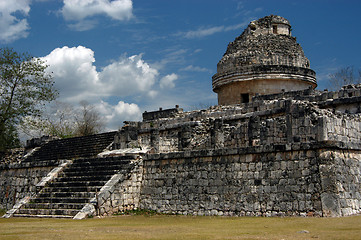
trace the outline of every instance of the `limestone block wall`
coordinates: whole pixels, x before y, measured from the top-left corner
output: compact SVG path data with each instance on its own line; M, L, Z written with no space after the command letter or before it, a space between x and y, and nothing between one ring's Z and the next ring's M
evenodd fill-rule
M190 150L229 148L239 147L238 148L250 147L265 145L283 145L295 143L311 143L317 140L325 140L325 137L319 138L324 133L323 126L324 110L312 108L309 103L295 101L293 100L281 100L277 101L257 102L232 109L222 111L194 112L179 118L173 119L160 120L149 122L140 122L137 126L137 133L133 140L127 144L121 143L117 145L121 146L132 147L136 146L153 148L155 152L163 153ZM128 133L124 130L118 134L120 139L126 139Z
M327 140L333 140L337 141L346 142L361 143L361 119L358 115L354 116L350 115L330 115L325 120L325 133Z
M160 152L177 151L179 146L179 135L177 130L175 129L166 129L164 130L159 132L159 146L158 151Z
M324 214L327 216L346 216L354 214L359 214L361 210L361 150L325 150L320 153L320 165L319 167L322 186L321 199Z
M100 215L111 215L115 213L122 212L128 210L138 209L140 200L140 190L142 182L143 174L143 160L139 155L138 158L131 161L128 168L124 169L118 174L114 175L110 181L101 189L101 191L97 197L97 205Z
M229 151L197 152L170 154L150 155L144 163L143 185L141 191L140 208L149 209L161 212L196 215L258 216L278 216L293 215L322 216L321 195L321 184L316 154L313 150L266 153L255 153L243 154L241 149L234 149Z
M185 153L158 154L150 155L144 163L143 183L140 195L140 208L154 210L160 212L194 215L259 216L284 216L289 215L312 216L345 216L361 212L360 202L361 198L361 191L359 182L361 158L360 151L339 150L335 151L325 148L319 149L307 149L301 150L245 153L244 149L222 150L209 152L203 151L196 151Z
M268 95L256 96L251 103L228 106L216 106L204 110L188 112L179 112L176 117L155 119L132 123L117 134L115 141L116 149L127 148L136 146L153 148L155 152L167 152L189 150L230 147L243 147L270 144L282 145L296 143L309 143L326 140L347 141L360 141L360 117L361 85L350 85L337 92L322 92L310 89L299 91Z
M5 209L11 209L16 202L31 193L36 193L36 185L40 182L42 178L46 176L59 163L48 162L50 163L40 165L32 164L31 163L25 164L17 164L4 166L0 166L0 196L2 196L0 199L0 208Z

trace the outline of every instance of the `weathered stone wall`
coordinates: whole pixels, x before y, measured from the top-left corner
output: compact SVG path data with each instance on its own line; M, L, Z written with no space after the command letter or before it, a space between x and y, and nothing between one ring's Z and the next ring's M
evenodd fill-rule
M157 119L162 118L176 117L178 114L183 112L183 109L179 108L178 104L177 106L176 104L175 108L162 110L164 109L160 108L159 111L155 111L149 112L145 111L142 116L143 116L143 119L147 121L149 120L153 120Z
M135 146L153 148L155 152L168 152L189 150L212 149L227 147L242 147L268 145L312 144L318 141L330 140L359 143L361 139L361 120L360 115L361 85L343 89L337 92L318 91L310 89L271 95L257 96L251 103L228 106L216 106L205 110L181 113L177 117L156 119L130 124L128 132L126 127L118 134L118 143L115 141L120 148ZM133 136L132 140L125 144L128 136Z
M355 143L361 142L361 119L359 116L345 115L333 115L325 117L325 130L324 128L326 140L333 140L348 143L352 142Z
M0 208L5 209L11 209L16 202L29 194L36 192L36 186L41 180L44 177L55 167L58 165L58 162L51 162L51 161L47 163L37 164L34 163L5 165L0 166L0 196L2 196L0 199Z
M278 101L270 101L266 103L255 102L246 107L248 108L235 107L229 110L209 112L195 112L178 119L178 122L171 119L154 121L151 126L148 122L142 122L138 124L137 129L131 129L132 133L137 132L132 142L130 142L126 147L139 146L154 148L154 152L170 152L188 150L212 149L255 146L275 144L276 145L283 145L302 142L307 143L315 141L320 130L323 114L322 110L312 110L309 104L290 100L282 100ZM131 134L124 130L118 133L118 139L124 139ZM313 111L313 115L309 114Z
M329 216L348 216L354 214L359 214L361 210L361 150L342 150L328 149L320 153L320 167L319 165L322 187L321 195L321 199L324 215Z
M145 172L144 179L144 184L141 195L141 208L151 209L156 211L183 214L208 215L265 216L292 215L322 215L321 201L319 195L321 184L319 180L316 157L314 151L295 151L293 152L283 152L264 154L260 153L235 155L211 156L190 156L190 158L179 156L160 156L160 159L150 159L144 163Z
M143 175L143 160L138 157L138 159L132 161L127 169L123 169L120 173L113 176L114 180L111 179L106 185L103 192L97 196L97 202L99 210L99 214L104 215L110 215L128 210L138 209L140 200L140 191L142 183Z
M312 216L344 216L361 212L360 203L361 198L360 193L359 176L361 160L360 152L340 151L336 158L330 159L324 157L334 150L312 149L305 150L244 153L246 149L234 149L232 150L197 151L185 153L156 154L150 155L144 163L144 178L141 193L140 208L149 209L161 212L196 215L259 216L282 216L289 215Z
M156 154L151 154L144 162L144 176L140 207L159 211L186 214L217 215L261 215L265 216L290 215L344 216L360 212L361 191L357 174L360 170L361 122L359 115L360 109L352 105L360 106L360 85L335 92L321 92L310 89L265 96L257 96L252 103L229 106L220 106L200 111L189 112L173 118L139 122L138 141L153 147ZM343 190L336 191L341 185ZM340 112L340 105L345 110Z

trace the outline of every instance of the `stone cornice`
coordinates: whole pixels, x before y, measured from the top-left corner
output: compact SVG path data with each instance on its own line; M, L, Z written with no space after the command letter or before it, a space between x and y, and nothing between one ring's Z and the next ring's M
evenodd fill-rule
M316 75L314 71L310 69L290 66L276 65L269 65L263 66L259 65L257 66L249 66L236 68L232 71L217 73L212 78L212 85L214 90L224 85L234 82L246 81L257 80L269 80L273 79L280 80L299 80L308 82L315 87L317 86L316 79Z

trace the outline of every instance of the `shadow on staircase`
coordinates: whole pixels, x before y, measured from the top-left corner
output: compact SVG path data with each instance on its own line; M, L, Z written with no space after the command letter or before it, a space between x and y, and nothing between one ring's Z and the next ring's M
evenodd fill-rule
M131 171L132 166L131 161L134 160L134 156L95 158L83 158L74 160L72 164L68 166L51 182L41 189L39 193L25 204L13 214L13 217L40 217L63 218L73 218L92 199L96 198L97 194L106 183L111 179L114 174L120 174L125 175Z
M23 162L46 161L58 160L63 159L67 159L86 158L95 156L106 148L113 142L116 131L112 131L114 132L110 132L92 135L86 136L55 140L49 142L41 146L38 150L34 151L31 155L24 159Z

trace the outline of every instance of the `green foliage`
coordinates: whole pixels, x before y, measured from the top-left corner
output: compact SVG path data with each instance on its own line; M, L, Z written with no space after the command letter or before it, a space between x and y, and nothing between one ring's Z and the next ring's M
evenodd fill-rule
M2 129L0 129L0 133L4 133L0 135L0 147L0 152L2 152L6 149L8 149L20 147L20 141L18 137L18 133L16 128L15 125L8 122L6 122L5 125L0 125L0 128L5 127Z
M0 48L0 142L0 151L3 151L15 144L17 141L16 125L18 124L22 117L29 116L39 116L41 113L43 103L55 100L57 92L54 90L53 85L52 77L45 71L47 67L41 59L33 57L26 53L19 54L10 48Z
M0 217L6 213L6 210L5 209L1 209L0 207Z

